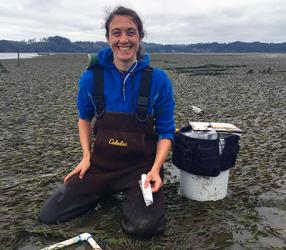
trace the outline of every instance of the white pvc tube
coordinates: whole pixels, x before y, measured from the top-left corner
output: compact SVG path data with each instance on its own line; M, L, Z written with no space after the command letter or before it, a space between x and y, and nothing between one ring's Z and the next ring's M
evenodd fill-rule
M86 241L91 245L93 249L98 250L102 250L100 247L92 237L91 234L87 233L84 233L72 238L55 244L45 248L41 249L42 250L49 250L63 248L79 242Z
M86 233L81 234L80 236L82 239L83 242L85 240L94 248L92 249L101 250L101 248L96 242L91 235L92 234Z

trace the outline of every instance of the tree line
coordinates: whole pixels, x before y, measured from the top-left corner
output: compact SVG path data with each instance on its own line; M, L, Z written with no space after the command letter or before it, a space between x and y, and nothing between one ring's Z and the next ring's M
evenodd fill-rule
M183 44L171 44L143 43L144 50L149 53L246 53L250 52L265 53L286 53L286 42L282 43L247 42L235 41L237 42L225 43L219 43L215 42L209 43ZM54 36L46 38L42 38L38 41L35 39L30 39L26 41L20 41L0 40L0 52L8 52L12 53L17 52L26 53L89 53L98 52L101 48L109 46L107 42L97 41L98 42L82 41L72 42L67 38L59 36Z

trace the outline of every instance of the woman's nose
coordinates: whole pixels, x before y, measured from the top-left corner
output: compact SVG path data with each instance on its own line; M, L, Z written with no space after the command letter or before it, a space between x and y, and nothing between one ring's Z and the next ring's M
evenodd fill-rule
M126 33L122 33L122 35L120 37L120 42L128 42L128 37Z

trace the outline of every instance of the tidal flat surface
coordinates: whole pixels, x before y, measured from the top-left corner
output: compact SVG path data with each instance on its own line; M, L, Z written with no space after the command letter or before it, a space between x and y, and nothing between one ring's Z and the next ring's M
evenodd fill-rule
M175 118L177 128L184 126L189 121L208 121L231 122L246 132L241 137L240 148L235 167L231 169L227 197L221 201L204 202L192 201L180 196L178 170L172 165L170 157L165 165L166 175L164 190L166 197L166 230L164 235L147 240L139 240L128 237L122 232L120 202L115 198L87 214L64 224L52 226L42 225L37 222L37 215L43 203L63 181L63 177L80 161L81 153L77 129L77 113L76 106L77 82L87 63L87 55L54 55L21 60L19 69L16 60L0 60L6 71L0 69L0 164L1 171L0 192L0 249L39 249L86 232L91 233L96 241L105 249L275 249L286 249L286 117L286 54L151 54L152 66L158 66L166 70L173 82L176 102ZM201 107L205 112L205 118L200 118L190 112L190 105ZM89 245L81 244L66 249L90 249Z

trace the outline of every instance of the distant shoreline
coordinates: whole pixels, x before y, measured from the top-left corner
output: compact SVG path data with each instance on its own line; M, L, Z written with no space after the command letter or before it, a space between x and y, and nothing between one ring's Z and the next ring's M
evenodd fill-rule
M188 53L180 52L167 53L159 52L151 52L153 53L146 52L146 54L155 55L165 55L163 54L170 55L192 55L196 56L205 55L214 55L212 56L221 55L231 56L256 55L267 55L270 57L276 57L283 56L286 54L284 53L280 53L260 52L234 52L236 53L228 52L206 52L194 53L186 52ZM89 53L72 52L68 53L64 52L52 53L44 53L46 52L40 53L28 53L22 52L24 53L20 53L20 59L28 59L37 57L41 56L60 55L70 55L91 54ZM13 53L9 52L10 53L1 52L0 55L0 60L10 60L14 59L14 60L18 58L18 53L16 52Z
M165 44L142 42L142 46L146 52L150 53L247 53L251 52L262 53L286 53L286 42L276 43L255 42L251 42L233 41L235 42L223 43L214 42L206 43L184 44ZM109 46L107 42L99 41L95 42L83 41L72 42L67 38L59 36L47 37L44 41L34 41L32 42L20 41L0 40L0 52L11 52L18 51L34 53L55 53L62 52L71 53L75 52L82 53L88 53L97 52L101 49Z

